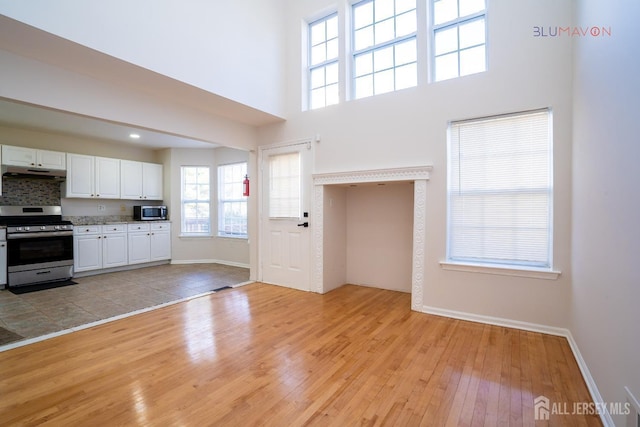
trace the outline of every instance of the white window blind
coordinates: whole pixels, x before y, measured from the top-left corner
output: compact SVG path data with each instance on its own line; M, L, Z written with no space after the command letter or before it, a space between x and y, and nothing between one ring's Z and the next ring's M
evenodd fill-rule
M552 147L551 114L549 110L536 111L476 120L450 123L449 131L448 243L448 257L450 261L500 264L547 268L551 268L552 190Z
M269 157L269 216L272 218L300 218L301 214L301 158L298 152L274 155Z

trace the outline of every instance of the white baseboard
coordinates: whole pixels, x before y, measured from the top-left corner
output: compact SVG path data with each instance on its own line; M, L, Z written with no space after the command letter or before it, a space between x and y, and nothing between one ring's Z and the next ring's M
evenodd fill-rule
M181 265L188 264L219 264L237 267L246 268L250 268L249 264L235 262L231 261L211 259L186 260L178 260L172 259L171 264Z
M580 352L577 344L570 331L568 329L567 332L566 339L568 340L569 344L589 391L594 402L602 403L603 399L589 370L587 365ZM607 409L607 405L603 405L604 412L599 415L605 427L615 427L613 420Z
M132 264L116 267L85 271L79 272L74 272L73 278L78 278L91 276L114 272L126 271L149 267L157 266L162 265L169 264L169 260L165 260L161 261L157 261L145 263Z
M427 306L423 306L423 313L463 320L505 327L565 337L567 340L578 365L591 397L595 403L603 403L603 399L580 351L569 329L549 326L503 318L488 316L450 310ZM616 427L611 416L606 409L606 405L602 405L605 409L605 411L599 415L605 427Z
M562 336L566 337L569 332L567 329L542 325L526 322L508 319L450 310L433 307L423 306L423 313L430 314L463 320L517 329L543 333L551 335Z

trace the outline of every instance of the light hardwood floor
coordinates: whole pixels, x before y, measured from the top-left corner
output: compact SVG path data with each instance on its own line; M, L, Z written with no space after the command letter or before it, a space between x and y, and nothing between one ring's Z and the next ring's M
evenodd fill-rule
M177 426L322 425L340 426L361 425L447 426L472 425L534 425L533 399L541 394L570 408L574 403L591 401L569 347L564 338L410 312L409 294L347 285L323 296L257 283L214 294L0 353L0 425L100 426L129 425ZM550 421L538 425L601 425L597 416L551 415Z

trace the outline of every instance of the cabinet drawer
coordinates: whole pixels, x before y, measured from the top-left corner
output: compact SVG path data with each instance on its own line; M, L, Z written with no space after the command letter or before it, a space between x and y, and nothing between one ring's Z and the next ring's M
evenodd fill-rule
M108 225L103 225L102 228L102 232L105 234L126 232L127 230L127 224L112 224Z
M152 231L157 231L170 230L171 223L151 223L150 226Z
M146 223L137 223L133 224L128 224L128 230L129 232L148 231L150 230L150 225Z
M97 234L101 233L101 226L99 225L84 225L80 226L74 226L74 235L93 234Z

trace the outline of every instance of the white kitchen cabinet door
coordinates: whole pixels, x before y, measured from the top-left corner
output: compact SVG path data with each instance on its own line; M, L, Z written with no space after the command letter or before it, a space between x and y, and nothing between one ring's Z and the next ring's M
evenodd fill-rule
M129 232L128 237L128 260L129 264L143 263L150 261L150 234L147 230L146 232L135 232L133 233Z
M150 163L142 163L142 177L143 189L142 193L144 199L153 200L161 200L163 197L163 165Z
M10 165L62 170L66 169L66 153L46 150L39 150L23 147L7 146L2 146L3 164Z
M134 161L121 160L120 165L121 176L120 181L120 198L125 199L134 199L141 200L143 197L143 186L142 163Z
M102 264L103 268L108 268L126 265L128 262L128 241L126 233L115 233L113 234L103 234L102 243L103 255Z
M77 154L67 154L67 161L66 197L87 198L91 198L95 197L94 177L95 169L95 158L92 156Z
M97 197L109 199L120 199L120 160L116 159L100 157L95 157L95 193Z
M79 272L99 269L102 268L102 235L89 234L87 235L78 235L74 236L74 271Z
M163 196L163 165L150 163L122 160L120 165L121 171L121 178L120 191L122 199L151 200L161 200Z
M62 152L53 151L45 150L36 150L36 159L37 167L40 168L64 170L66 169L66 153Z
M2 164L8 165L19 166L36 167L36 150L31 148L19 147L4 145L2 147Z
M170 231L151 231L150 248L150 260L152 261L167 260L171 258L171 246Z

